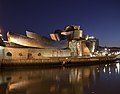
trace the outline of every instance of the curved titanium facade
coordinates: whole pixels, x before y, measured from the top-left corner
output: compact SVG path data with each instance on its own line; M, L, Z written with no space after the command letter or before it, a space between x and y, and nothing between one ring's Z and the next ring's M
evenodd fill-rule
M56 41L51 39L44 36L39 35L39 34L28 31L26 31L26 33L27 37L32 38L41 42L44 42L44 45L47 46L51 46L53 49L53 47L62 48L67 48L68 46L68 42L67 41L63 41L59 42L61 41Z
M51 39L44 36L42 36L38 34L28 31L26 31L26 33L27 37L32 38L36 40L44 42L45 40L46 44L52 43L56 42Z
M8 39L8 41L11 42L24 46L32 47L43 48L65 48L68 46L66 45L61 45L60 43L56 43L50 39L39 35L31 32L32 33L28 32L30 33L27 32L27 37L22 35L17 34L10 32L7 33Z

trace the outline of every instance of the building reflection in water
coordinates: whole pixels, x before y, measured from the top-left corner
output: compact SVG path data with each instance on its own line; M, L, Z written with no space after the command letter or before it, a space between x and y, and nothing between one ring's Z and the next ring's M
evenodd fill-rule
M94 87L98 82L99 81L105 77L110 77L106 75L110 75L114 74L119 75L120 65L119 63L114 63L112 64L99 65L89 66L80 67L64 68L58 68L40 69L23 69L19 70L3 71L0 72L0 94L89 94L97 92L95 88L97 87ZM6 84L6 88L5 86Z
M115 69L116 73L120 74L119 73L120 69L120 64L118 63L116 63L116 68Z

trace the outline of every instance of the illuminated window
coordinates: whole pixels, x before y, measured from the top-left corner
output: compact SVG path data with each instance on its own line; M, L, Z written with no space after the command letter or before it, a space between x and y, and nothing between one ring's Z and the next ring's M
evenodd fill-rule
M31 53L28 53L28 59L32 59L33 58Z
M11 56L13 55L9 52L8 51L7 56Z
M28 53L28 56L32 56L32 54L30 53Z
M38 53L38 56L41 56L41 53Z
M19 53L19 56L23 56L23 54L21 53Z

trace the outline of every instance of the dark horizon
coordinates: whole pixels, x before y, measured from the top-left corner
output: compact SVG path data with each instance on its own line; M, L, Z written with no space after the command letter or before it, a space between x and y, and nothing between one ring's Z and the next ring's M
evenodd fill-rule
M68 0L62 0L58 1L54 0L49 1L43 0L23 0L25 1L19 0L0 0L0 26L2 30L3 35L6 36L6 32L9 31L16 33L25 35L25 31L28 30L48 37L50 33L52 33L57 29L61 29L63 30L66 25L80 25L84 32L84 33L95 37L99 39L101 47L102 46L111 46L120 47L120 31L119 33L120 28L119 23L120 25L120 1L118 0L76 0L72 1Z

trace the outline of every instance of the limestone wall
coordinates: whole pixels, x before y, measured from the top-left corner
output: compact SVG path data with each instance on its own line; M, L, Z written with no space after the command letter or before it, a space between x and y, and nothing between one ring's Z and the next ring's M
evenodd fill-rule
M42 59L52 57L66 57L72 55L70 53L72 52L68 49L66 50L52 49L44 49L30 48L14 48L6 47L2 49L0 49L0 58L3 59Z
M0 58L1 60L4 56L4 47L0 46Z

